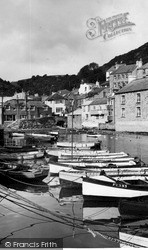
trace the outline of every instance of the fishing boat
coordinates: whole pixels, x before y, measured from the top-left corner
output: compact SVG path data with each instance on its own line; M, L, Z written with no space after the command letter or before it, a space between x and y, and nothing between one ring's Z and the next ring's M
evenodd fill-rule
M33 168L26 165L21 164L17 164L9 162L8 163L4 162L1 162L0 165L0 175L1 179L8 181L15 181L19 182L23 181L28 182L40 181L44 179L48 176L49 170L49 168L44 166L37 166Z
M44 151L42 151L38 150L38 151L25 152L13 153L1 153L0 156L0 160L16 161L21 160L30 160L42 158L44 157Z
M127 181L125 181L117 180L108 176L102 175L97 175L99 176L91 177L92 178L87 177L83 177L82 188L82 193L84 197L89 199L93 199L97 197L117 198L132 198L136 197L147 196L148 194L148 178L145 177L145 180L140 180L139 184L139 180L135 180L134 184L130 184L127 179Z
M62 186L74 186L79 187L77 186L82 186L82 181L83 177L97 178L98 177L99 179L101 174L102 176L102 173L114 178L115 180L126 181L130 182L130 184L133 184L135 182L145 181L145 178L148 178L148 168L146 168L140 167L142 168L136 167L121 168L113 167L115 168L105 167L107 168L102 168L94 170L84 170L70 169L67 171L66 172L66 168L59 172L59 176L60 182ZM147 170L147 174L146 176L146 172Z

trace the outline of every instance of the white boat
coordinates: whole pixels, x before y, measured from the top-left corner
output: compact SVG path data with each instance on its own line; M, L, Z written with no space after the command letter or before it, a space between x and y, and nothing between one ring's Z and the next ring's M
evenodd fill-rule
M129 159L128 154L124 153L125 152L110 153L105 150L101 150L99 151L93 151L95 152L91 151L87 152L83 151L82 152L80 151L76 152L78 151L70 152L72 151L66 152L61 152L60 158L71 158L71 156L74 158L80 158L78 159L82 158L82 159L86 158L91 157L95 159L97 158L101 159L103 158L107 159L114 158L121 158L128 157Z
M78 149L82 148L83 150L83 148L87 148L87 149L94 146L96 144L93 142L72 142L74 143L70 142L66 142L62 141L64 142L57 142L57 147L72 148L72 147L75 148L80 148ZM100 146L100 143L99 144Z
M136 231L134 236L134 234L131 233L133 232L127 233L121 232L119 231L120 247L120 248L124 248L125 247L126 249L130 247L139 248L148 248L148 238L144 236L138 236ZM142 233L145 234L145 232Z
M87 137L98 138L103 135L99 134L87 134Z
M121 218L121 226L119 227L119 231L120 247L126 247L126 249L130 247L141 248L148 248L148 229L147 224L148 226L148 222L147 218L134 221L130 220L125 222L122 221L122 216Z
M71 170L72 168L72 166L70 166L58 163L59 162L49 162L48 165L50 170L50 174L53 175L58 175L60 171L64 170L67 171Z
M28 152L22 153L24 152L18 153L1 153L0 156L0 160L31 160L40 158L44 157L44 152L42 151L30 151L32 152Z
M125 181L127 181L131 183L140 179L142 181L144 181L147 176L148 179L148 168L142 168L136 167L132 168L128 167L129 168L111 168L113 169L107 168L103 169L99 169L95 171L87 170L80 170L80 171L73 169L67 170L69 171L64 170L60 171L59 174L60 183L63 185L78 186L78 185L81 186L83 177L87 177L85 176L92 178L97 179L98 176L99 180L101 178L100 175L103 170L108 176L112 177L116 180ZM144 174L145 170L147 170L147 175Z
M81 156L88 155L92 156L94 155L98 155L99 153L99 155L109 152L106 150L100 150L92 151L89 149L81 150L73 149L73 152L70 148L68 149L55 148L53 149L52 147L51 149L47 149L47 153L51 155L58 156L60 158L61 158L66 155L68 155L69 159L70 158L76 155L80 156L83 155Z
M117 167L126 166L135 166L136 164L134 160L130 159L126 161L120 161L120 158L119 161L114 160L110 160L109 162L102 161L98 162L92 161L89 162L85 161L69 161L58 159L58 162L64 164L78 167L79 171L80 169L84 169L88 170L86 169L96 170L97 168L108 167L110 166L110 168L114 167L115 164Z
M128 181L119 181L115 179L108 176L103 175L97 176L93 178L85 177L83 177L82 188L82 193L85 198L93 199L97 197L119 198L131 198L136 197L147 196L148 194L148 181L143 181L143 185L139 184L136 185L136 181L135 180L135 184L129 184Z

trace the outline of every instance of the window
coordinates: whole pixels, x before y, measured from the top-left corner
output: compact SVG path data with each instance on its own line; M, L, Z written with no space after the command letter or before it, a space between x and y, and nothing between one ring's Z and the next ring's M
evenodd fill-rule
M30 110L33 111L35 110L35 106L30 106Z
M44 111L48 111L48 107L46 107L48 106L44 107Z
M61 100L56 100L55 102L56 104L63 103L63 101Z
M26 110L26 106L21 106L21 110Z
M122 95L121 98L121 104L124 105L125 103L125 95Z
M7 105L6 108L6 110L10 110L10 105Z
M20 119L26 119L27 118L26 115L20 115Z
M86 119L88 119L88 114L86 114Z
M141 94L139 93L137 93L137 103L141 103Z
M56 113L59 113L63 111L63 108L56 108Z
M107 96L105 90L103 93L103 98L105 98Z
M114 88L116 88L116 83L114 83Z
M125 108L122 108L122 112L121 117L125 117Z
M141 117L141 108L139 107L137 107L137 117Z

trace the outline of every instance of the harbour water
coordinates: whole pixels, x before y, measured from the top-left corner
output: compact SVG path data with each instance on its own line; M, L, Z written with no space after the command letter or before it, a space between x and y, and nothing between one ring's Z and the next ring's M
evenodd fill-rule
M0 238L2 243L11 238L48 239L62 239L64 248L119 248L125 246L136 246L137 242L134 236L139 237L138 232L142 236L144 230L144 237L142 242L138 241L139 246L144 246L140 244L146 244L148 248L148 209L142 210L141 208L134 211L134 205L130 203L131 209L128 215L128 210L124 211L122 204L117 201L109 202L104 200L92 202L84 201L80 189L74 189L64 188L60 185L58 177L48 176L43 182L37 185L20 183L7 185L10 193L6 197L5 192L1 187L0 210ZM112 152L118 152L123 151L134 157L137 156L146 163L148 163L148 140L146 135L140 135L120 133L121 134L113 133L106 134L104 133L97 139L102 140L102 147ZM81 142L96 141L98 140L95 138L87 137L87 134L73 134L73 140ZM71 135L63 135L62 140L71 141ZM145 199L141 204L145 204L144 208L148 207L148 199ZM139 201L137 200L137 205Z

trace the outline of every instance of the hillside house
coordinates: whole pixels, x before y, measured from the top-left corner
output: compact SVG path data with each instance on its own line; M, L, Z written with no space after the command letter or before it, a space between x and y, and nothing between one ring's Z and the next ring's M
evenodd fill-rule
M141 78L143 79L138 79L133 81L119 91L115 94L115 127L116 131L120 131L139 132L148 132L148 78Z
M100 123L106 123L108 120L107 103L107 98L98 98L93 100L87 100L82 106L82 126L85 127L96 127L98 128Z
M131 65L121 64L119 65L115 71L114 69L110 75L109 80L110 88L110 92L108 96L108 107L109 117L109 121L115 122L115 116L114 118L115 111L114 109L115 105L114 101L115 103L114 93L118 92L121 89L132 81L136 79L137 79L138 69L142 67L142 60L140 60L135 63L137 64L129 64Z
M84 94L86 94L92 90L93 86L95 86L95 84L91 83L81 83L78 92L79 90L79 95Z
M11 99L13 100L9 100L4 103L4 120L5 124L7 122L15 121L19 119L29 119L38 118L42 117L51 116L51 108L41 102L42 101L28 100L27 102L23 99Z
M51 95L45 100L45 104L50 107L51 107L52 111L52 113L54 113L56 115L62 116L66 113L66 109L67 103L68 98L61 95L56 92L57 93L54 93Z

